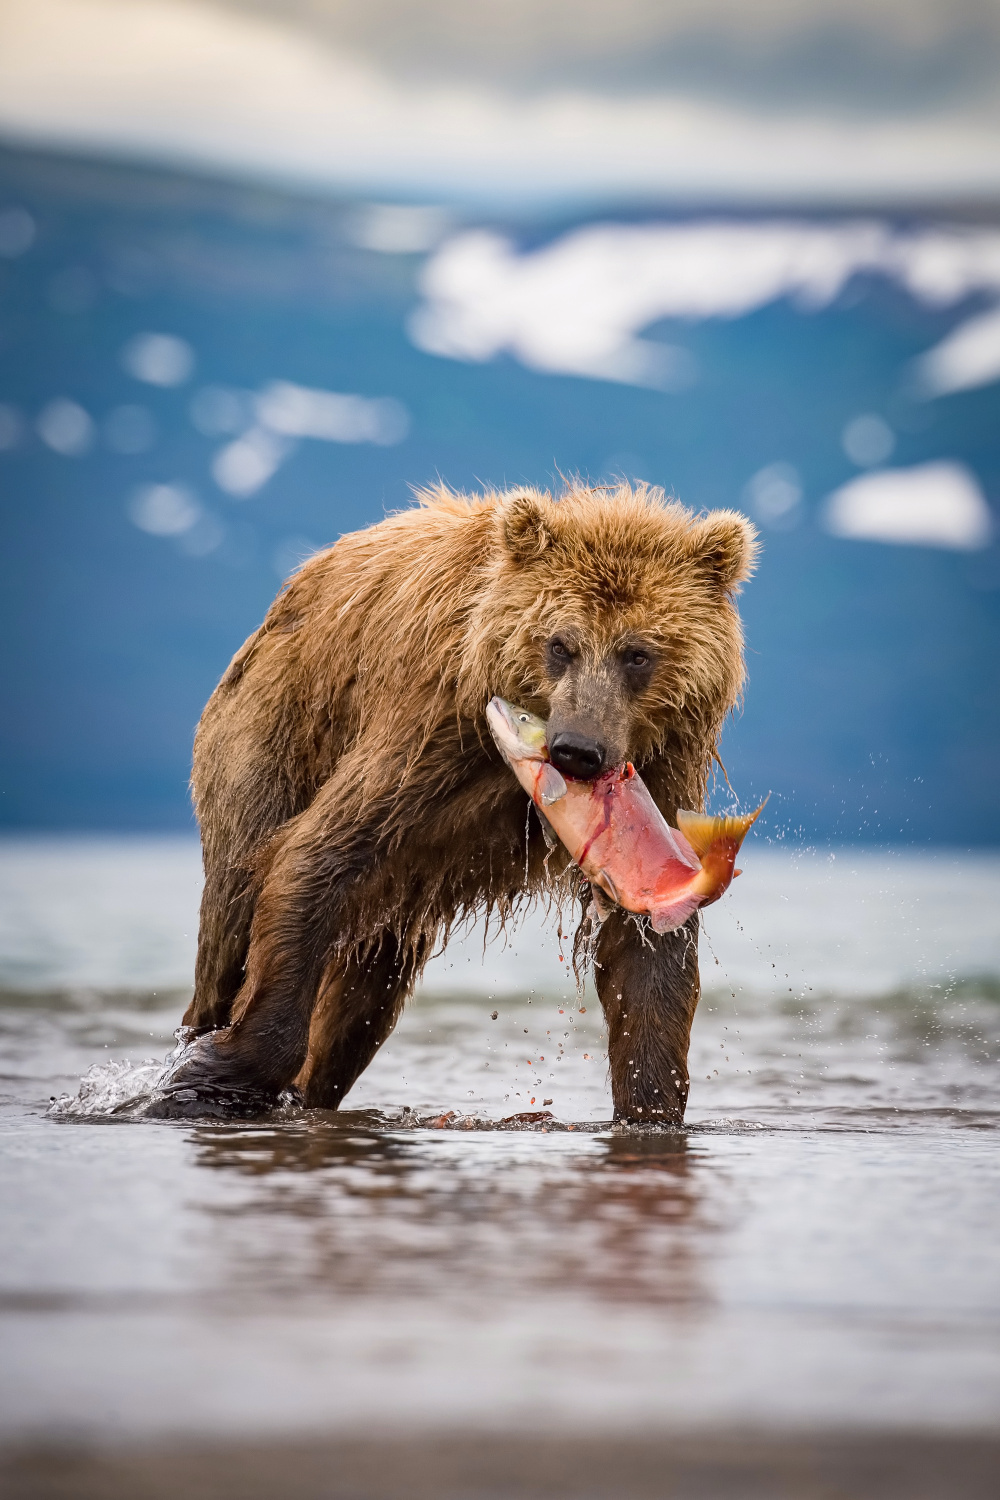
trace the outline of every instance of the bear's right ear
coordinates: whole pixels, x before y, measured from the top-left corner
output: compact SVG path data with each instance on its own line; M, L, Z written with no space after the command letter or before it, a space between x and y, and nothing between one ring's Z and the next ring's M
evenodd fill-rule
M538 559L555 540L558 532L558 519L555 504L538 493L525 493L507 497L501 509L501 531L504 547L515 561L525 563Z
M737 593L740 585L752 575L759 550L756 529L746 517L734 511L720 510L711 512L691 528L688 541L691 556L701 571L726 592Z

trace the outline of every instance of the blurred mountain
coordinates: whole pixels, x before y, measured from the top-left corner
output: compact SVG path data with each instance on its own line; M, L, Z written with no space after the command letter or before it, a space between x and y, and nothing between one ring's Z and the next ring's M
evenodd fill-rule
M1000 427L991 318L1000 293L997 216L987 212L939 221L927 215L857 216L691 213L647 206L600 215L481 216L427 204L321 197L10 148L0 152L0 601L6 650L0 739L0 819L7 828L188 827L186 780L192 733L205 698L291 568L313 549L408 502L411 487L440 478L459 488L527 482L558 487L561 474L644 477L696 508L735 505L751 510L765 534L762 569L743 597L751 674L746 706L727 732L724 756L734 788L745 799L772 789L770 836L979 844L1000 842L1000 564L995 515L1000 493ZM882 497L832 511L827 497L856 479L923 474L941 503ZM754 265L769 245L777 279L734 290L734 267ZM561 324L556 317L571 265L592 278ZM603 286L619 320L602 379ZM620 297L630 255L646 301ZM688 284L654 270L695 256Z
M773 112L805 106L851 114L921 113L960 102L996 108L995 87L1000 70L1000 8L991 0L712 0L484 0L473 6L454 0L222 0L232 12L282 19L330 47L349 50L408 80L460 80L522 93L556 87L623 93L677 92Z
M628 203L638 195L719 201L906 203L919 196L943 202L1000 191L1000 5L994 0L479 0L158 0L0 0L0 132L11 141L360 193L447 195L481 203Z

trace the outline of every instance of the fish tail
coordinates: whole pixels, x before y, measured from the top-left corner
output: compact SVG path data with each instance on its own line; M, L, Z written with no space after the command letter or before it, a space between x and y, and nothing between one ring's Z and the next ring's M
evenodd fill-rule
M735 841L737 849L742 842L747 832L765 806L767 797L753 813L742 816L726 816L720 817L684 810L677 810L677 826L697 855L702 859L717 841Z

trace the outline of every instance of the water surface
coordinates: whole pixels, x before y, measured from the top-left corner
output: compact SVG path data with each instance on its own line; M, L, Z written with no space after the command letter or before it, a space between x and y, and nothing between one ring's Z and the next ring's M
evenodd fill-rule
M137 1063L160 1067L189 991L199 880L197 848L185 840L10 842L0 847L0 1026L2 1437L73 1433L112 1442L180 1433L249 1436L442 1428L619 1433L731 1428L992 1432L1000 1414L1000 1175L997 1058L1000 1047L1000 857L754 850L730 896L707 914L700 952L706 992L696 1020L688 1128L668 1133L613 1130L599 1005L571 982L556 933L531 918L506 945L472 933L434 961L396 1033L337 1115L291 1110L260 1122L162 1124L109 1118L108 1104L136 1089ZM513 1114L547 1108L552 1118L532 1128L494 1128ZM89 1094L66 1111L90 1069Z

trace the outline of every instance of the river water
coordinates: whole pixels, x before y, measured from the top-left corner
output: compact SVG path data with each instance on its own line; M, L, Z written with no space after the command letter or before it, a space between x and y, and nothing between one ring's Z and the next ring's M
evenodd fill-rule
M163 1063L190 989L200 875L197 846L183 839L8 841L0 846L0 1126L2 1133L0 1440L141 1441L407 1431L593 1433L822 1430L996 1433L1000 1409L1000 856L746 847L744 876L705 918L700 950L705 989L694 1032L689 1120L684 1131L640 1133L612 1129L600 1011L592 992L577 994L552 927L532 916L505 942L471 932L433 961L397 1032L337 1115L296 1111L258 1123L154 1123L108 1115ZM552 1118L535 1128L495 1128L512 1115L547 1108Z

